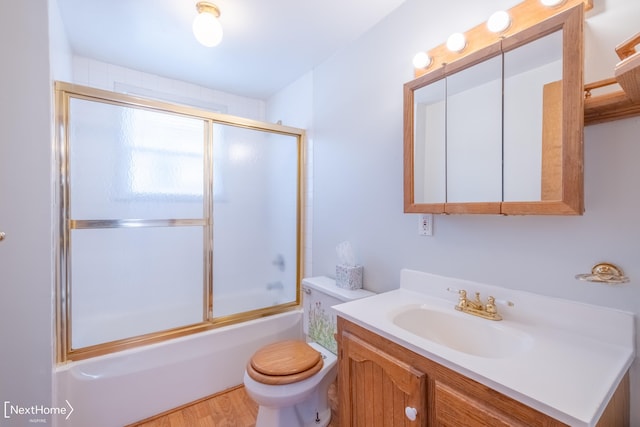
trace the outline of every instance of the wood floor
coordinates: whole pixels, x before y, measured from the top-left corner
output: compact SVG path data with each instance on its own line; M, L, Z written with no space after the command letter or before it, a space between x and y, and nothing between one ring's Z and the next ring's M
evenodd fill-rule
M130 425L125 427L254 427L256 420L258 409L257 405L247 395L243 386L239 386L218 394L213 395L181 407L177 408ZM339 427L337 415L335 411L337 407L335 384L330 387L329 394L332 410L332 420L328 427Z

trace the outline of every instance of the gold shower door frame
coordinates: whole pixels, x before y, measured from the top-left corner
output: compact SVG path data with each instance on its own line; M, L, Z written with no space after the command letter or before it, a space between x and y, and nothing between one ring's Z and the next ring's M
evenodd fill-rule
M53 242L59 242L56 246L56 355L58 363L84 359L205 331L222 326L292 310L300 305L300 286L303 275L303 247L304 200L305 131L301 129L258 121L155 100L148 99L62 82L55 82L55 144L54 148L55 164L58 174L56 178L57 212L54 216L57 223ZM212 172L213 158L213 127L215 123L270 133L295 137L297 142L296 258L296 280L295 301L219 317L213 317L213 176ZM69 132L71 99L76 99L172 114L203 120L205 124L204 214L202 219L154 219L70 220L69 185L69 155L70 139ZM71 331L71 279L70 234L73 229L126 228L139 227L167 227L171 226L199 226L204 228L204 254L202 322L79 348L72 348Z

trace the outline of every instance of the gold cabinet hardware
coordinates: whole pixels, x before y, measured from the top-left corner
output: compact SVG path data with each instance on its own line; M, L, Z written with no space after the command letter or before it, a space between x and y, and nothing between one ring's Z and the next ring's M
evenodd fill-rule
M580 280L598 283L613 284L629 283L629 278L623 274L622 270L616 265L609 263L600 263L593 266L590 274L579 274L574 277Z

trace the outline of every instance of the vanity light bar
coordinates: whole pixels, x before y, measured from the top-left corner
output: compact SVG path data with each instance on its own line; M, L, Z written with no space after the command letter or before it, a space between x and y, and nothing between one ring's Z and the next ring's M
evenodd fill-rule
M454 33L448 38L446 43L428 51L418 53L413 60L415 78L425 74L430 68L439 67L446 63L450 63L458 59L463 55L467 55L498 42L501 38L506 37L508 33L512 34L520 31L528 27L532 21L539 22L578 4L584 4L585 10L593 9L593 0L525 0L507 11L498 11L491 15L487 22L479 25L463 33ZM517 19L522 16L525 19Z

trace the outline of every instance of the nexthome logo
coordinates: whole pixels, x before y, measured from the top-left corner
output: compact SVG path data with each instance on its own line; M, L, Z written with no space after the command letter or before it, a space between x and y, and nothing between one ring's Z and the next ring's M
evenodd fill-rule
M9 401L4 401L4 418L8 419L14 416L31 416L33 422L43 422L43 421L36 419L41 416L58 415L64 416L67 420L74 410L68 400L64 400L69 407L50 407L42 405L20 406L22 405L13 404Z

